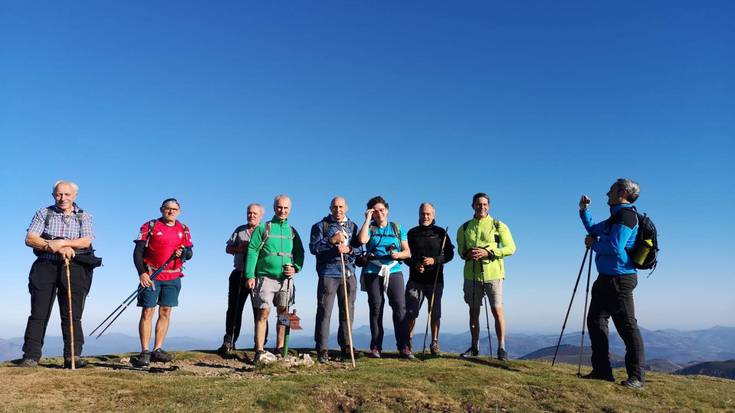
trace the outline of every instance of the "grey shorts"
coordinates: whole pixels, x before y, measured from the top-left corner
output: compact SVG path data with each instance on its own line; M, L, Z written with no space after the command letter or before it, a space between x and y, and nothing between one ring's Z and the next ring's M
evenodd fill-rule
M255 308L266 309L276 305L276 296L279 291L284 290L284 292L290 284L289 306L295 304L295 289L294 280L292 279L289 285L286 279L280 281L272 278L262 276L258 276L256 279L256 283L253 294L253 302Z
M406 305L407 317L410 319L418 319L421 302L425 300L426 302L427 314L430 303L433 287L433 283L429 284L422 284L409 280L406 286L406 290L405 294L406 298ZM436 297L435 295L432 311L432 320L437 322L441 317L441 301L443 289L443 283L437 283L436 288Z
M503 279L493 280L486 282L469 280L465 279L463 288L464 292L464 301L472 308L479 308L482 304L484 294L488 297L490 307L494 308L503 306L502 294L503 288Z

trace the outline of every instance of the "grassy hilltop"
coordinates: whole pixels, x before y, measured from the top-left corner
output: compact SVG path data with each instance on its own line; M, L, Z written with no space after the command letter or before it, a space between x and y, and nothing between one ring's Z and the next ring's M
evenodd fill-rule
M25 369L13 367L8 363L0 365L0 411L174 411L178 412L239 411L267 412L356 411L373 412L396 411L483 412L508 411L599 411L612 412L637 411L735 411L735 381L700 376L688 377L650 373L645 391L637 391L607 382L582 380L575 377L576 366L561 364L553 368L545 362L515 360L508 362L480 358L468 361L449 356L413 361L390 358L379 360L359 358L357 369L348 368L348 364L338 362L288 368L276 364L256 369L240 360L253 353L239 353L240 359L223 359L209 352L180 352L172 365L173 371L144 372L119 369L121 356L101 356L88 359L97 366L73 371L59 369L59 359L43 359L44 367ZM619 381L625 378L624 371L618 370L615 374Z

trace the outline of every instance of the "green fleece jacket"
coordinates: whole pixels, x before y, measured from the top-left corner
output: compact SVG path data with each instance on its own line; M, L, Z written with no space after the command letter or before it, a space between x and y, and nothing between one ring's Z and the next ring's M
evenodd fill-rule
M280 280L284 279L283 270L283 264L293 264L298 273L304 264L304 248L299 234L289 225L287 220L280 220L274 216L270 223L270 232L264 244L263 241L267 223L263 223L254 229L250 239L247 255L245 274L247 278L254 278L258 276L265 276Z
M513 254L517 250L510 231L504 223L498 221L498 227L496 231L493 217L488 216L479 220L473 218L457 230L457 245L460 256L465 260L464 279L486 282L504 278L504 258ZM467 255L468 251L475 247L484 248L493 253L497 259L484 259L477 261L470 259ZM495 240L495 234L499 235L499 244Z

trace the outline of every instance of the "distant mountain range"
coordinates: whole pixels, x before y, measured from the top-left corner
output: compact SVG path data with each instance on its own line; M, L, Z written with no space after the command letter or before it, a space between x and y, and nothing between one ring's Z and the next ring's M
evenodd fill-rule
M735 357L735 327L723 327L718 326L707 329L690 331L642 329L648 368L652 370L668 372L681 371L685 374L697 363L716 361L732 361ZM551 359L559 335L539 334L509 334L506 339L506 346L511 358ZM138 337L112 333L99 339L87 338L83 353L97 355L139 351ZM203 338L181 337L168 337L166 343L166 350L216 349L221 343L221 337ZM566 363L577 364L581 332L571 332L563 337L558 360ZM442 350L446 352L461 353L469 347L469 332L457 334L442 333L440 343ZM10 360L21 357L22 338L0 339L0 360ZM613 364L622 366L622 356L625 352L624 345L618 335L611 330L610 342ZM361 326L353 331L353 340L357 348L369 349L370 334L368 326ZM44 356L59 356L63 348L61 337L46 337ZM301 332L291 336L290 342L293 347L310 348L315 345L310 333ZM384 350L395 350L395 336L387 330L384 340ZM243 335L238 342L238 348L252 348L253 335ZM490 354L486 331L482 329L480 347L481 354ZM413 340L414 352L420 352L423 344L423 334L417 334ZM582 363L589 364L589 338L585 333L585 350ZM335 334L330 337L330 347L338 348ZM720 368L716 366L701 366L702 371ZM493 335L493 350L497 352L497 341Z

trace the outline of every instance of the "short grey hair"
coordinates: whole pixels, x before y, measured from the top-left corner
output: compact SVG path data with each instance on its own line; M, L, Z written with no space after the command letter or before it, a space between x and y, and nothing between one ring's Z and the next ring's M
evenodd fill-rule
M435 212L435 209L433 205L429 202L423 202L420 204L419 211L425 207L427 207L431 208L431 210Z
M79 188L77 184L71 181L59 180L54 183L54 184L52 188L52 194L55 194L58 186L64 184L71 186L75 194L78 194L79 190Z
M632 180L625 178L618 178L615 183L615 184L619 191L623 190L627 192L626 200L631 203L634 203L638 198L640 194L640 187L638 183Z
M278 194L274 199L273 204L273 208L276 208L277 202L282 199L287 199L290 201L291 201L290 197L284 194Z
M246 212L250 210L251 207L257 207L260 211L261 216L264 216L265 214L265 210L263 206L261 204L257 203L252 203L246 206Z

